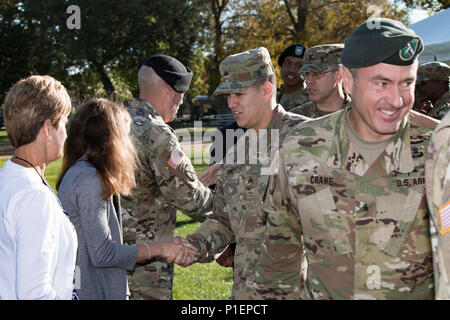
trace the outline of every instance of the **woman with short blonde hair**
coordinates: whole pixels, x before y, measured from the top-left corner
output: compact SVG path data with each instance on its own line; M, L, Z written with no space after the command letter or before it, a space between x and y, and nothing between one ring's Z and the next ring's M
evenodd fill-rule
M5 100L5 118L6 128L11 143L16 149L14 156L6 162L0 172L0 299L72 299L73 279L77 246L77 238L73 226L65 214L58 199L44 177L44 171L49 163L61 157L66 136L65 126L71 109L70 97L62 84L50 76L31 76L16 83L9 91Z
M70 113L71 107L71 100L64 86L57 80L49 76L33 76L21 80L9 90L5 100L5 127L12 145L16 149L23 145L33 142L36 138L45 121L50 119L50 123L54 128L62 118Z

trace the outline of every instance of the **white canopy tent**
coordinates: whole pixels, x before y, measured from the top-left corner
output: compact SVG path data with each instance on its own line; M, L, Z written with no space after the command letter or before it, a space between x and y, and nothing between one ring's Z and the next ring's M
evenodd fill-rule
M419 62L422 63L436 61L444 62L450 65L450 8L449 8L409 26L407 27L414 30L423 40L425 44L425 48L423 52L419 57Z

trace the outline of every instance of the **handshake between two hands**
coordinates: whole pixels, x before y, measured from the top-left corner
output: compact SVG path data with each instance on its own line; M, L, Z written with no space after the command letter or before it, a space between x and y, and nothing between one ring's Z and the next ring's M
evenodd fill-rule
M175 263L180 266L185 267L190 266L198 260L199 253L198 249L191 244L188 240L182 237L175 237L172 242L167 242L161 243L162 247L162 256L167 259L168 263Z

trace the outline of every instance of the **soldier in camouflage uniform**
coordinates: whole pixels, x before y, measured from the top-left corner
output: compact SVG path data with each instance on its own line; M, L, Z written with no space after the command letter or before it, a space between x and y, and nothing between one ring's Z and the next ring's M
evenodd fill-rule
M440 62L430 62L419 65L416 88L416 93L417 101L415 105L414 110L418 111L436 119L442 119L450 109L450 92L449 88L450 68L447 64Z
M361 25L347 38L341 60L344 66L344 87L352 97L352 103L345 109L306 123L293 130L285 140L280 150L280 174L271 178L264 207L267 218L265 237L255 279L259 293L264 291L266 298L287 299L432 299L434 295L432 259L429 230L429 213L425 198L424 159L430 136L438 122L411 110L414 98L414 83L418 65L417 56L423 49L422 40L411 30L398 21L381 18ZM301 288L300 269L301 253L304 248L308 264L306 284Z
M331 113L344 108L350 101L350 97L343 91L342 82L342 66L340 59L344 45L342 44L328 44L317 46L307 49L304 58L304 65L301 67L300 72L305 80L310 101L289 111L291 112L303 115L310 118L317 118Z
M426 187L428 204L431 213L430 226L430 230L433 253L433 258L436 299L450 299L450 285L449 281L450 277L450 224L448 223L450 216L450 113L447 113L435 131L431 140L426 158L425 170L426 172Z
M255 265L259 255L265 222L262 216L262 202L272 168L271 164L277 160L272 158L273 150L278 150L278 145L282 143L285 135L295 126L308 119L285 111L282 106L276 103L275 97L276 83L274 70L267 48L261 47L233 55L223 60L220 66L222 81L214 94L227 94L229 107L235 116L239 126L247 129L245 134L227 154L217 180L213 204L213 212L194 234L187 236L188 240L200 250L199 262L210 262L215 254L220 253L229 243L236 242L236 249L234 259L234 278L232 299L248 299L252 297L253 288L245 285L252 282Z
M140 94L139 98L124 102L133 120L132 130L139 156L140 165L136 179L137 185L131 196L123 198L122 206L127 212L124 222L124 242L131 244L140 244L146 241L172 241L175 227L177 208L198 221L203 221L206 213L211 210L212 192L197 179L196 173L188 157L183 151L173 131L165 122L172 121L181 102L185 91L189 88L192 72L173 57L162 55L155 55L145 61L138 74ZM128 277L132 299L172 299L173 264L156 257L137 265Z
M278 58L278 64L281 68L281 76L284 83L278 92L276 98L276 102L281 104L284 109L288 111L309 101L308 95L306 91L306 85L304 81L300 76L299 71L303 64L303 58L306 48L300 44L293 44L284 50Z

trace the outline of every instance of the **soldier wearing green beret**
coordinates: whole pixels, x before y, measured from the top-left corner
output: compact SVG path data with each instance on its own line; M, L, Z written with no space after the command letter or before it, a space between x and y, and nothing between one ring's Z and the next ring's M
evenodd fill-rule
M427 185L426 183L427 199L431 215L430 224L431 241L432 245L435 286L436 299L450 300L450 236L450 184L450 113L447 113L435 131L429 146L425 165L426 177Z
M230 150L225 157L223 165L219 171L213 203L213 212L194 234L188 235L186 239L200 250L198 262L208 262L214 259L214 255L221 252L229 243L236 242L234 261L234 277L232 299L254 299L254 288L250 285L253 281L255 265L259 256L265 225L265 220L262 210L262 205L268 181L277 159L272 156L290 130L308 118L285 111L281 105L275 102L276 80L269 53L266 48L260 47L247 51L229 56L220 63L222 80L214 94L227 94L229 106L239 126L248 129L245 133Z
M306 91L306 85L304 81L300 76L299 71L303 64L303 59L306 49L302 44L293 44L286 48L280 55L278 59L278 64L281 68L281 75L283 82L283 84L277 93L276 101L282 105L284 109L288 111L309 101L308 95Z
M340 59L344 46L343 44L326 44L317 46L307 49L304 58L304 64L300 70L300 72L305 80L310 101L302 105L291 110L291 112L301 114L310 118L317 118L331 113L344 108L350 101L350 97L343 91L342 80L343 73L342 66Z
M449 88L450 68L447 64L440 62L428 62L420 65L418 69L416 88L417 101L414 109L420 112L437 119L442 119L450 109L450 93Z
M122 207L128 212L124 218L124 242L131 244L142 244L146 241L172 241L175 228L177 208L201 223L205 218L205 214L211 211L212 192L199 181L189 158L184 152L175 134L167 123L173 120L183 99L184 93L188 90L193 72L173 57L158 54L152 56L145 61L138 72L139 97L124 102L133 121L131 130L134 137L140 162L136 179L137 185L131 196L123 198ZM138 263L128 277L132 300L153 300L157 299L164 300L172 299L173 265L162 258L153 257L143 263Z
M280 150L280 163L279 174L271 178L264 207L267 218L265 237L256 273L257 292L263 292L275 299L430 299L434 298L432 256L429 229L429 213L425 198L424 164L426 151L431 134L438 122L411 110L414 100L414 87L418 66L417 57L423 49L423 43L419 36L398 21L381 18L361 25L346 38L341 60L344 66L343 86L353 100L345 109L308 122L294 129L285 140ZM306 256L308 265L305 286L301 287L301 263L302 251Z

